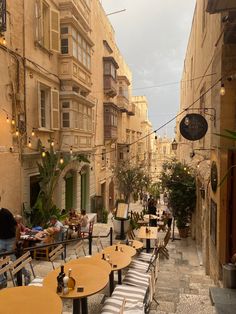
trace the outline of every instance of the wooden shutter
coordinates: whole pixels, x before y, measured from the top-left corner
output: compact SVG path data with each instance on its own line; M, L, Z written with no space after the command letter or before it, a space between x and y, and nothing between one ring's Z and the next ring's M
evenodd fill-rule
M43 36L42 29L43 29L42 22L43 24L42 15L42 0L36 0L35 5L35 38L36 42L42 44L43 40Z
M51 93L51 113L52 129L56 129L58 130L60 126L59 113L59 92L55 90L52 90Z
M59 12L51 9L50 12L50 48L52 51L59 52L60 50L60 25Z

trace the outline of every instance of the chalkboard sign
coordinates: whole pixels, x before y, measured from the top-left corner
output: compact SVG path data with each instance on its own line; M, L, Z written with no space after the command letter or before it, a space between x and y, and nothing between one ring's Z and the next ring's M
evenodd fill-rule
M188 140L193 141L199 140L200 139L205 136L206 133L208 129L208 124L205 118L200 114L192 113L193 114L188 114L181 120L180 125L180 132L182 136Z
M212 241L214 244L215 245L216 245L217 237L217 205L211 198L211 209L210 226L210 234Z

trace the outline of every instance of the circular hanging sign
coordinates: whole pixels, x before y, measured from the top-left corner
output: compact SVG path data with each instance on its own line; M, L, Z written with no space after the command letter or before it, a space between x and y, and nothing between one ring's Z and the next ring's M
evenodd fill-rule
M208 129L208 124L205 118L200 114L192 113L193 114L188 114L181 120L180 125L180 132L182 136L188 140L193 141L199 140L200 139L205 136L206 133Z

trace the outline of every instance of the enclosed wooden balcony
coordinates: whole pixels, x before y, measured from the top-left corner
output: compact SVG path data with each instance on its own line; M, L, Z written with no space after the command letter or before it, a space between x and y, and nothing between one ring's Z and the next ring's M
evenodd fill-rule
M118 134L117 129L117 123L118 109L116 105L112 103L104 103L104 139L106 140L117 139Z
M104 74L104 94L112 98L116 96L117 94L117 85L116 72L119 67L117 63L113 57L105 57L103 58Z
M112 98L116 96L117 94L117 83L115 79L110 75L104 75L104 94Z
M236 10L236 1L234 0L208 0L207 7L206 11L211 14L218 13L224 11Z

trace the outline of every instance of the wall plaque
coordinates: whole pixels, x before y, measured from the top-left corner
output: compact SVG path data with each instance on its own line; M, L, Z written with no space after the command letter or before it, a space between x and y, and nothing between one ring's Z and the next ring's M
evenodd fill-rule
M193 114L188 114L181 120L180 125L180 132L182 136L188 140L193 141L199 140L200 139L205 136L206 133L208 129L208 124L205 118L200 114L192 113Z

